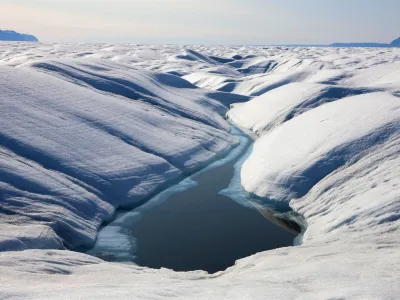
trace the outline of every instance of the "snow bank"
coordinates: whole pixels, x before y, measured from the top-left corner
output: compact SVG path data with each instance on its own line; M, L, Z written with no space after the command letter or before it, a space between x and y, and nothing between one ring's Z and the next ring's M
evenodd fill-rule
M0 170L2 203L1 210L7 217L0 220L4 224L41 224L37 245L33 242L25 243L23 247L43 248L43 241L51 240L60 249L60 241L54 235L54 231L68 247L93 244L100 223L111 218L117 206L135 204L150 196L167 183L207 163L219 153L232 147L237 141L228 134L229 127L217 113L224 106L194 87L180 88L179 94L165 83L165 77L155 75L151 77L143 75L142 81L126 81L141 92L134 101L108 94L104 95L90 89L47 75L23 68L0 67L0 119L1 137ZM151 96L155 103L145 100L144 86L154 88ZM92 85L111 86L93 75ZM2 244L9 243L8 238L2 238ZM26 239L32 240L31 233L27 232ZM175 103L167 99L173 95ZM82 82L89 79L81 75ZM178 78L176 82L184 81Z
M0 251L19 251L33 248L36 249L64 249L63 242L61 238L55 233L53 229L48 226L36 224L25 225L26 220L21 219L19 224L8 224L2 220L2 229L0 235Z
M229 111L227 115L230 120L236 124L238 124L242 127L252 131L257 134L267 131L309 110L328 102L334 101L343 97L365 93L371 91L367 89L360 89L312 83L291 83L254 98L246 103L236 105Z
M29 66L80 85L105 93L113 95L119 95L134 100L140 100L167 110L175 114L217 127L222 127L227 128L225 122L220 118L219 114L226 112L226 107L220 103L206 96L206 92L198 89L193 85L186 81L176 76L168 74L150 73L143 70L134 70L130 69L129 71L118 69L118 64L107 64L91 60L82 62L74 60L44 61L32 63ZM180 93L185 95L185 97L178 97Z
M373 241L377 248L397 250L400 243L400 237L398 233L400 226L400 137L399 133L400 123L393 125L394 134L389 138L382 140L370 149L366 147L356 161L340 169L326 177L311 189L307 196L292 201L291 206L307 218L309 225L302 241L308 244L318 242L332 242L344 239L348 242L360 244ZM399 261L392 261L399 266Z
M285 123L270 133L263 135L255 144L253 152L242 168L242 184L247 191L261 197L265 197L272 200L288 202L293 198L303 197L316 183L335 170L356 160L364 153L400 133L400 99L385 93L372 93L368 94L350 97L318 107Z
M21 252L10 252L0 253L0 276L7 278L0 286L0 295L6 298L25 299L127 299L134 297L140 299L165 299L169 298L180 299L302 299L395 299L400 291L398 283L400 279L399 254L394 245L379 246L372 243L355 244L332 243L281 249L265 252L240 260L234 267L215 275L209 275L203 272L176 273L165 269L157 270L112 263L106 263L94 257L67 251L42 251L32 250Z
M298 72L291 72L289 73L274 73L267 76L258 74L254 75L249 75L242 78L233 78L223 75L218 75L211 73L195 73L184 76L185 79L202 88L205 88L213 90L250 96L258 96L276 88L292 82L301 81L308 77L308 73Z
M350 77L343 80L343 83L349 86L356 86L378 88L378 89L387 90L395 94L400 95L400 84L399 80L400 76L400 62L395 62L388 64L380 64L372 66L369 68L364 69L354 72L353 76Z

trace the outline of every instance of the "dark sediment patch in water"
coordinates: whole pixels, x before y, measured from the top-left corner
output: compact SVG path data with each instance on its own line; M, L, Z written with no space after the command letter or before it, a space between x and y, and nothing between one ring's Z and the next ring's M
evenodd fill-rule
M134 210L122 217L120 221L116 220L117 225L109 224L116 227L104 235L106 242L88 252L109 261L132 263L152 268L167 268L179 271L204 270L211 273L223 270L235 264L236 260L256 253L281 247L292 246L300 228L286 224L289 220L274 217L273 211L266 212L256 205L242 205L227 196L218 193L228 187L234 175L234 166L250 146L246 146L236 158L217 166L206 169L190 177L197 184L185 190L177 191L168 196L165 200L147 204ZM120 239L112 236L113 232L124 236L125 245L119 247L118 243L124 244ZM98 241L103 242L101 233ZM284 227L291 229L287 231Z

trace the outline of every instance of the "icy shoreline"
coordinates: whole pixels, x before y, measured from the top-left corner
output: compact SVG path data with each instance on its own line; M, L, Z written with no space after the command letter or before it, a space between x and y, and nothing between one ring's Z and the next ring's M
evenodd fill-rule
M251 145L251 139L236 128L232 128L231 134L239 138L242 142L227 155L157 195L138 208L128 211L121 211L116 219L102 228L99 233L94 248L83 252L108 261L135 265L171 268L175 270L205 270L211 274L231 266L238 259L263 251L292 245L298 232L277 226L283 224L285 216L280 214L280 223L276 222L274 211L265 212L247 200L240 182L231 177L237 174ZM230 196L219 191L228 186L244 196L235 202ZM241 244L237 245L237 240L241 240ZM232 244L238 247L232 248Z
M124 207L122 212L117 211L117 213L111 222L103 225L100 229L94 247L89 249L82 248L80 252L85 252L90 255L94 255L96 253L102 253L109 248L113 251L113 255L118 256L117 252L131 252L131 246L126 236L127 234L122 230L126 219L132 220L140 217L140 211L150 210L153 206L158 205L164 201L173 194L187 190L197 185L197 183L191 179L192 176L201 174L236 158L242 152L244 148L248 146L249 140L246 136L233 126L232 125L230 133L235 137L239 138L241 140L230 149L221 152L215 155L213 159L204 166L199 166L197 171L195 171L190 174L185 174L186 178L181 178L167 183L168 186L155 195L150 197L141 203L139 203L139 211L136 209L125 212L131 208ZM111 244L115 243L115 254Z

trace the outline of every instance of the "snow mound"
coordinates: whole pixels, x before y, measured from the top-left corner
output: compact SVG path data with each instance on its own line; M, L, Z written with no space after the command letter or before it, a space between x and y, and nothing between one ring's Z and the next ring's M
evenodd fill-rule
M217 64L219 63L215 60L201 53L190 49L186 49L185 53L183 55L177 56L177 58L192 61L198 61L203 62L209 64Z
M34 224L28 225L24 225L24 223L18 224L5 224L4 219L2 222L2 230L0 234L0 251L19 251L33 248L38 249L64 249L63 242L61 238L57 236L53 229L45 225Z
M309 82L333 83L343 77L343 71L331 69L331 64L324 62L318 62L308 59L303 60L299 59L292 59L280 61L271 60L265 57L251 57L246 59L238 60L228 64L231 68L235 69L241 76L237 74L221 73L217 74L207 71L194 72L183 77L190 82L201 88L250 96L258 96L290 83L306 81Z
M151 297L155 299L211 299L302 299L395 299L400 291L398 283L400 279L400 268L396 263L400 258L399 252L392 245L380 246L372 244L352 244L332 243L281 249L265 252L238 261L236 265L224 272L212 275L200 271L184 273L175 273L167 269L156 270L120 264L107 263L93 257L68 251L45 251L31 250L20 252L10 252L0 253L0 274L5 278L0 287L0 295L17 299L58 299L62 298L79 299L129 299L133 297L140 299Z
M293 72L289 73L275 73L267 75L250 75L243 78L231 78L221 75L202 73L196 73L185 76L184 78L190 82L200 87L212 90L249 96L259 96L269 91L292 82L297 82L306 79L309 74L302 72Z
M387 90L395 94L400 95L400 62L393 62L389 64L380 64L372 66L368 68L359 70L355 72L351 77L343 80L343 84L350 86L367 87Z
M337 242L341 237L345 237L353 243L361 244L372 240L382 249L393 247L400 244L400 237L397 232L400 227L400 137L399 133L400 127L398 122L392 126L398 132L374 147L365 151L361 150L362 157L347 166L336 171L313 187L306 197L292 201L291 206L305 216L308 221L308 228L303 238L303 242L309 244L317 242Z
M242 184L247 191L258 196L287 203L293 198L298 198L306 195L311 188L322 179L342 166L353 163L372 148L392 138L400 133L400 99L387 93L373 93L345 98L335 102L326 104L303 114L285 123L271 132L264 135L256 141L253 152L243 166L242 173Z
M142 70L138 71L132 69L128 71L117 69L118 65L102 65L95 62L63 61L35 62L29 66L77 84L106 93L114 95L119 95L134 100L140 100L158 106L162 109L166 109L175 114L188 118L200 121L207 124L226 128L226 124L218 117L218 113L222 114L226 111L226 107L220 103L208 97L203 97L204 91L195 90L197 88L185 80L170 74L153 74ZM185 88L191 90L186 96L191 98L176 97L178 93L184 93ZM207 107L215 109L206 111L203 107ZM102 68L99 70L99 64Z
M242 127L252 131L258 135L273 128L307 111L326 103L334 101L348 96L361 94L371 92L371 90L365 89L348 88L344 87L319 84L305 83L291 83L254 98L246 103L233 105L227 116L233 123L238 124Z
M143 84L148 88L153 84L151 95L155 102L140 100L149 96L141 85L137 85L138 101L109 94L102 94L90 89L78 86L89 81L88 77L78 77L83 81L73 83L25 68L0 67L0 122L1 132L0 147L1 209L7 216L1 219L2 226L9 224L39 224L37 243L25 243L26 247L42 248L45 240L52 241L56 249L61 247L59 240L54 237L54 231L68 248L93 244L97 229L102 222L111 218L117 206L139 203L173 180L206 164L218 154L232 147L237 141L228 134L229 127L218 113L224 106L207 96L205 92L192 87L179 89L179 93L161 81L149 80ZM96 87L111 86L93 75L90 82ZM33 240L29 231L20 231L21 239ZM11 241L2 237L0 249ZM173 96L175 102L165 100ZM196 100L208 104L200 106Z

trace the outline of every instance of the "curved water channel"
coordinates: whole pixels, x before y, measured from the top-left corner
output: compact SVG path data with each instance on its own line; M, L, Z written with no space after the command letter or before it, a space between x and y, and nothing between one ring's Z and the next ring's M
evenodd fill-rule
M245 195L240 185L240 167L251 151L252 141L248 136L234 128L232 133L238 136L240 143L227 157L216 162L156 196L142 206L131 211L119 211L114 222L103 227L99 232L95 247L87 253L108 261L131 263L153 268L168 268L177 271L204 270L211 273L223 270L234 264L236 260L262 251L293 245L295 237L299 234L300 228L284 218L276 217L274 211L263 209Z

